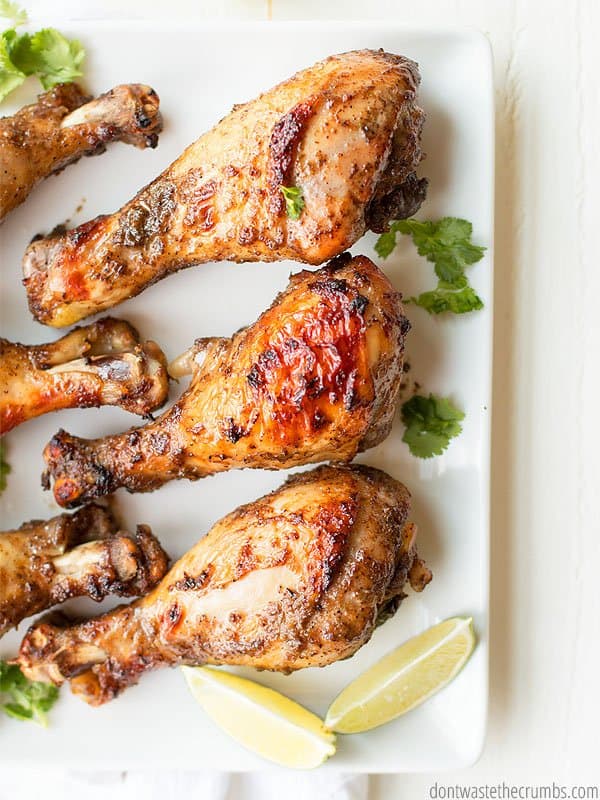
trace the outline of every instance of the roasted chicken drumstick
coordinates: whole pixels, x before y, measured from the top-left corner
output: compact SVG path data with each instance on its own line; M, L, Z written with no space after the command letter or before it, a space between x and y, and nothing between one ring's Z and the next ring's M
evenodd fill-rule
M280 489L227 515L175 565L155 590L141 600L68 628L42 621L29 629L21 647L18 663L28 678L59 683L69 679L73 690L91 705L101 705L135 682L144 671L163 666L209 664L242 665L283 672L325 665L350 656L369 640L380 612L397 607L407 581L420 592L432 577L415 552L416 525L406 522L411 497L405 487L381 471L362 466L326 467L293 476Z
M0 220L10 211L23 202L37 183L48 176L58 172L85 155L93 155L104 152L107 142L122 141L141 147L155 147L162 124L158 96L150 87L138 84L118 86L95 99L90 98L76 83L58 85L38 98L37 103L25 107L14 115L0 119Z
M391 427L402 372L404 338L410 326L403 314L401 298L381 271L369 259L345 254L314 273L305 271L291 277L289 286L254 324L228 339L198 339L194 348L175 364L193 371L192 384L179 400L155 422L119 435L93 440L79 439L61 430L46 447L45 456L49 474L54 478L54 495L59 504L68 507L125 487L131 491L150 491L175 478L197 479L221 471L244 467L279 469L322 461L350 461L358 451L373 447L386 437Z
M164 404L168 394L168 377L165 357L159 347L152 341L140 342L138 333L130 324L120 320L105 318L93 324L75 329L54 343L28 346L0 339L0 435L29 419L58 409L107 405L116 405L135 413L145 415Z
M318 265L348 249L367 230L384 231L389 221L413 215L425 197L426 181L417 179L414 171L422 157L419 141L424 114L415 102L419 79L417 64L405 58L380 51L361 50L331 57L299 73L252 102L237 107L215 127L194 143L161 175L115 214L99 217L69 232L33 242L24 256L24 274L31 312L40 322L61 327L130 298L172 271L208 261L275 261L287 259ZM287 214L283 188L299 188L305 205L299 216Z
M147 526L138 526L135 536L120 530L109 511L96 505L90 505L71 515L63 514L48 521L34 521L24 524L17 530L0 533L0 636L26 618L73 597L86 596L98 601L110 594L133 596L146 593L165 575L168 565L168 558Z

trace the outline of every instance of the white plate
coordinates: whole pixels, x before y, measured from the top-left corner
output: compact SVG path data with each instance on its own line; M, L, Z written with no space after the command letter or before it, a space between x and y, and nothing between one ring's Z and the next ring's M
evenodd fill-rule
M368 734L339 738L338 754L324 768L371 772L434 770L465 766L478 758L484 738L487 698L490 380L491 376L492 281L493 115L490 49L483 35L465 30L416 30L389 23L283 23L182 25L115 23L63 24L64 31L81 39L87 49L86 84L96 93L122 82L144 81L156 87L167 124L155 152L115 144L100 158L85 159L40 186L20 209L12 213L0 231L2 336L32 344L55 338L57 333L31 320L20 280L20 258L31 236L69 218L71 225L118 207L231 108L326 55L355 48L380 47L418 60L423 78L421 100L428 116L425 131L427 158L419 171L430 178L429 197L419 216L461 215L473 222L476 241L489 247L485 259L470 270L470 279L486 303L484 311L456 318L432 318L420 309L409 308L413 329L409 338L410 377L428 390L452 396L467 413L463 431L443 456L427 461L416 460L401 441L403 428L398 420L388 440L359 458L404 481L412 491L422 553L434 571L434 580L422 595L409 594L399 610L352 659L321 669L308 669L290 676L243 671L323 714L342 686L400 642L443 618L460 614L473 615L480 644L465 669L448 688L407 716ZM191 699L179 670L165 670L146 676L139 685L99 710L88 707L64 690L47 729L0 719L1 761L88 767L178 767L247 770L269 767L214 728ZM286 284L292 263L265 265L205 265L173 275L117 308L116 315L132 321L145 336L156 338L171 359L199 336L227 335L256 318ZM194 483L174 482L151 495L116 495L125 523L149 522L172 556L182 555L221 515L281 484L286 474L239 470ZM3 528L57 513L50 494L40 490L41 448L59 426L82 436L104 435L137 424L138 419L119 410L69 411L46 416L20 427L6 438L13 471L0 505ZM433 270L406 242L383 265L396 287L408 295L434 286ZM2 110L4 114L33 99L36 88L32 78ZM0 640L0 657L14 654L20 635L12 633ZM374 257L373 234L357 243L353 251ZM87 600L74 607L97 612L99 607Z

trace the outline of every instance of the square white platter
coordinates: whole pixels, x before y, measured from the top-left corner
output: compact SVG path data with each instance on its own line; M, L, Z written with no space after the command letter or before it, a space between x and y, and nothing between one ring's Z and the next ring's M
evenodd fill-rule
M166 126L156 151L142 151L117 143L99 158L85 159L42 184L0 229L0 330L4 337L28 344L52 340L60 334L31 320L21 282L20 260L26 244L37 233L69 220L70 226L115 209L179 155L183 148L225 115L234 103L246 101L300 69L330 54L357 48L384 48L419 61L422 76L421 103L427 113L424 140L427 157L419 171L430 178L429 195L419 217L461 216L473 222L475 242L488 246L485 258L469 270L470 280L486 304L484 310L459 317L432 317L414 306L408 307L413 326L408 342L409 384L452 397L466 413L463 432L442 456L424 462L412 457L402 440L403 427L398 415L391 437L359 460L383 469L407 484L414 497L412 517L419 525L419 550L433 570L434 580L421 595L410 593L397 612L352 659L321 669L308 669L290 676L239 671L285 693L321 715L346 683L406 638L451 615L473 615L478 638L476 652L453 684L415 711L373 732L339 738L338 754L322 768L364 772L398 772L455 768L475 762L483 745L487 706L488 582L493 193L493 108L490 48L483 35L470 30L414 29L385 21L372 23L234 23L202 24L75 22L61 24L62 31L81 40L86 47L85 84L94 94L124 82L149 82L159 93ZM241 748L213 726L192 700L178 669L151 673L119 699L94 710L63 690L48 730L0 717L1 762L86 768L171 767L237 770L269 769L269 765ZM267 307L299 264L201 265L168 278L112 311L161 344L170 360L201 336L228 335L252 321ZM196 483L174 482L151 495L116 494L116 507L126 527L148 522L173 558L182 555L222 515L278 486L287 475L263 470L225 473ZM100 436L138 424L138 419L117 409L66 411L36 419L5 437L12 470L0 503L2 530L33 518L49 518L60 511L40 485L42 447L59 427L82 436ZM435 286L432 266L417 256L411 242L402 242L384 263L374 253L375 236L367 235L352 249L380 262L396 287L408 296ZM37 86L30 78L1 110L6 115L34 99ZM0 657L13 656L27 624L0 640ZM68 609L95 614L112 603L71 602ZM172 399L183 389L181 384L172 388Z

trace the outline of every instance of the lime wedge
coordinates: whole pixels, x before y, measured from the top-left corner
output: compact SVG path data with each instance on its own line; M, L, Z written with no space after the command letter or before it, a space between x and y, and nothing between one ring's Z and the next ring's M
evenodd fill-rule
M346 687L330 706L325 721L326 727L341 733L358 733L380 726L403 714L422 703L452 680L470 657L475 644L475 640L471 618L455 617L440 623L409 640L382 659Z
M181 667L193 696L212 720L233 738L248 749L266 759L287 767L302 769L310 769L318 766L335 753L335 734L325 729L321 719L298 704L276 691L225 671L204 667Z

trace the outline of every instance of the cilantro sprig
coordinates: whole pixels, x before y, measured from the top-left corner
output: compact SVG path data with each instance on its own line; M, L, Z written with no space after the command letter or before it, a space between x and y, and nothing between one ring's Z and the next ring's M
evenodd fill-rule
M441 455L447 448L451 439L459 435L462 430L461 422L465 416L449 399L435 395L429 393L428 397L416 395L402 405L402 419L406 426L403 440L409 447L411 453L420 458L430 458L436 455Z
M0 661L0 693L3 701L0 708L9 716L22 721L33 721L45 727L47 726L47 715L60 695L57 687L48 683L30 681L23 675L18 666L9 664L4 661Z
M7 483L7 475L11 472L11 468L10 464L6 461L5 456L5 448L4 443L0 440L0 494L6 489Z
M57 84L69 82L82 75L80 67L85 55L82 45L76 40L69 40L55 28L45 28L34 33L17 33L16 28L27 21L27 13L10 0L0 0L0 16L12 21L13 27L3 31L0 37L0 103L11 92L23 83L28 76L35 74L46 91Z
M393 222L390 226L390 230L380 236L375 246L376 251L380 257L386 258L395 250L397 233L410 236L419 254L432 263L438 280L436 289L423 293L416 297L407 298L406 302L415 304L434 314L449 312L460 314L483 308L483 302L469 284L465 271L466 267L478 262L484 256L485 248L472 243L472 225L469 221L454 217L445 217L435 221L410 219Z
M290 218L295 220L299 218L305 206L305 202L303 197L301 188L296 186L287 187L282 185L281 184L280 189L285 199L287 216Z

